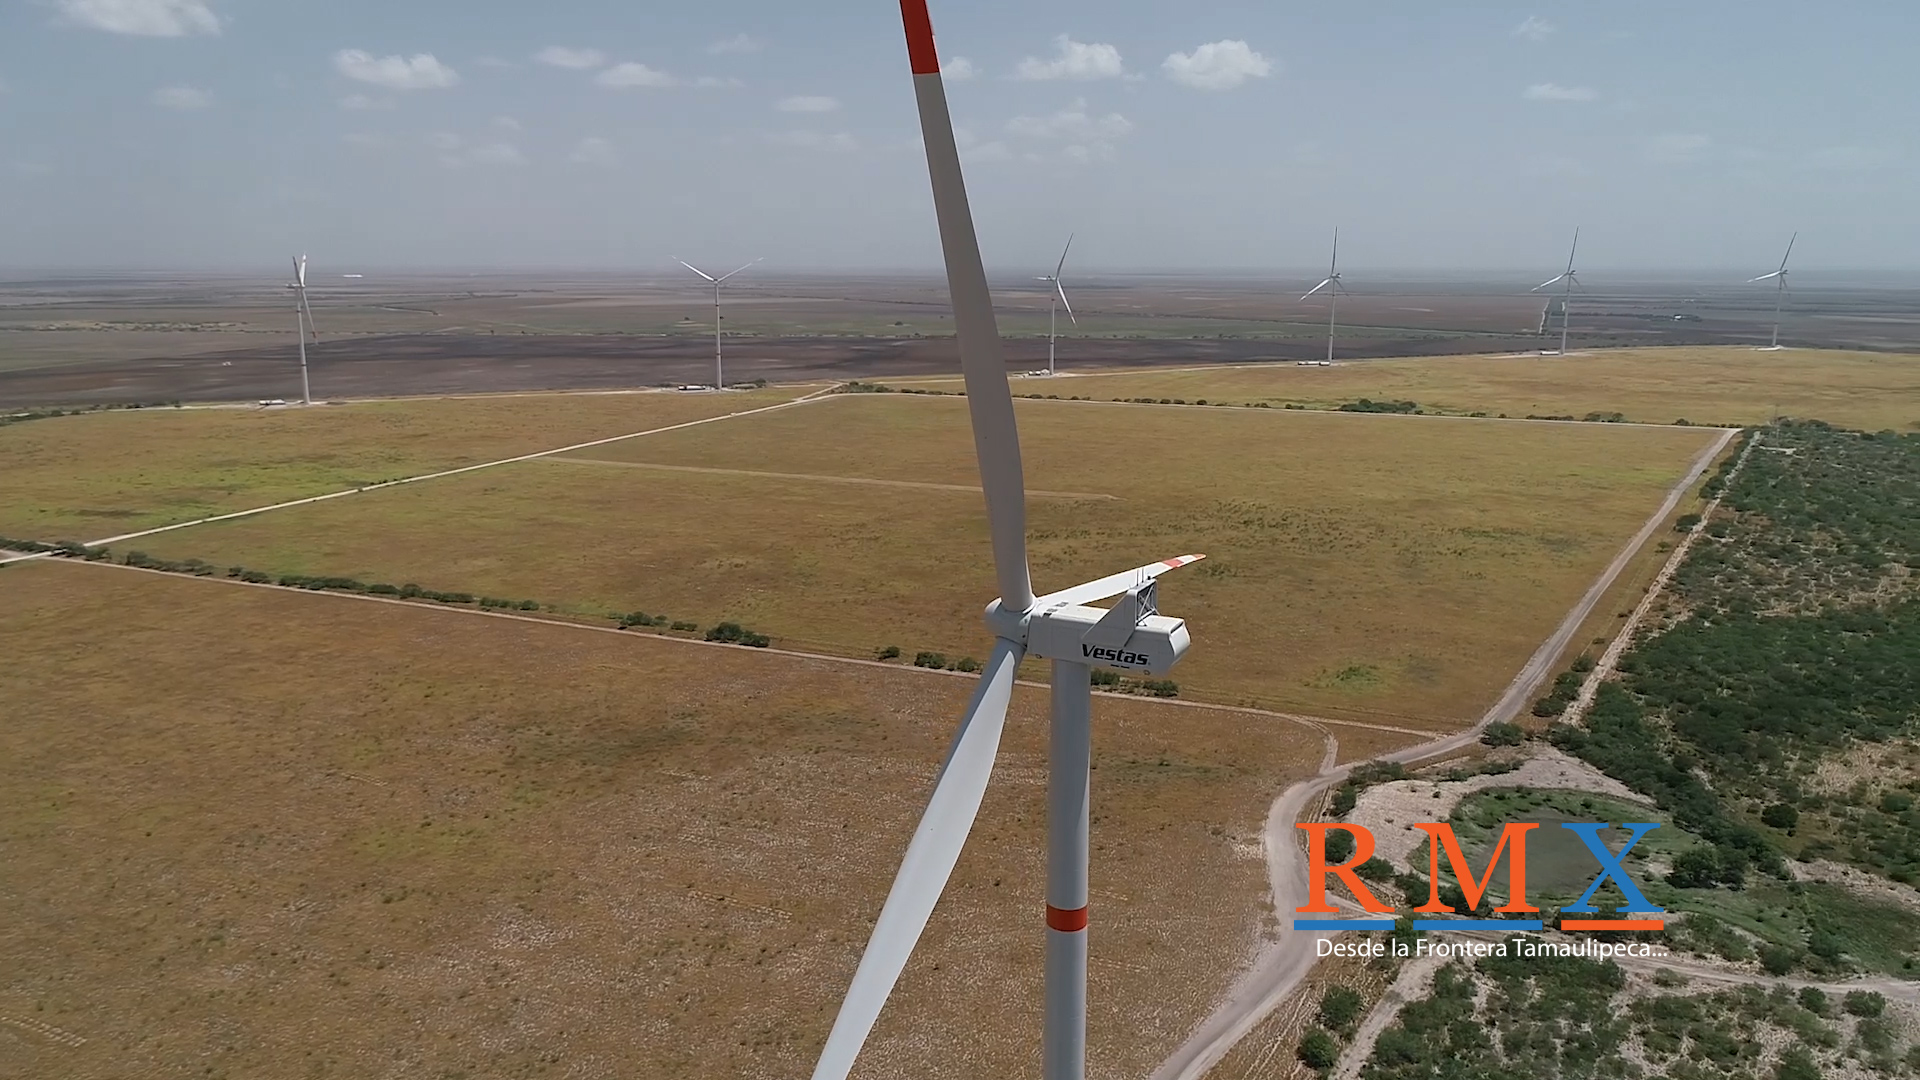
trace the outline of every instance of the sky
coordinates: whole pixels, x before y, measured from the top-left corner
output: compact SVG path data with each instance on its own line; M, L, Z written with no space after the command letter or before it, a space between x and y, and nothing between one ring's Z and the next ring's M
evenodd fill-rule
M1771 269L1797 229L1796 270L1920 270L1919 6L1909 0L1577 3L1402 0L1310 5L1258 0L931 0L932 15L987 264L1048 271L1070 231L1078 271L1288 270L1321 266L1337 224L1343 272L1560 269L1574 226L1582 227L1580 269ZM5 0L0 3L0 268L238 269L279 265L300 250L322 267L663 270L677 259L728 267L761 256L769 270L937 269L940 259L898 6L885 0L503 3L498 0Z

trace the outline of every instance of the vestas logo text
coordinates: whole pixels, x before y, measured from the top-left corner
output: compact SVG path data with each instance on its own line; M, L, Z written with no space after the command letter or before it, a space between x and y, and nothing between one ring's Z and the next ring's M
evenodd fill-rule
M1412 909L1417 913L1454 915L1457 911L1441 898L1442 860L1449 864L1468 910L1479 909L1504 855L1508 858L1508 902L1492 911L1505 915L1540 912L1527 901L1527 838L1537 823L1507 823L1497 838L1483 875L1476 879L1450 824L1427 822L1412 825L1426 835L1428 859L1427 902ZM1373 855L1376 846L1371 831L1361 825L1337 823L1297 823L1308 835L1308 903L1295 909L1299 915L1339 915L1326 896L1328 876L1339 879L1366 913L1392 915L1396 909L1380 901L1361 878L1360 869ZM1628 875L1624 865L1627 854L1657 823L1627 823L1622 827L1631 832L1618 852L1611 851L1599 835L1610 826L1594 822L1567 822L1560 827L1576 834L1595 862L1598 873L1575 903L1562 908L1561 930L1660 930L1662 919L1568 918L1567 914L1599 915L1591 901L1603 884L1611 881L1623 898L1625 911L1660 915L1664 910L1650 902ZM1541 929L1540 921L1508 920L1414 920L1415 930ZM1391 929L1393 920L1341 919L1295 919L1295 929ZM1335 829L1350 834L1354 842L1345 861L1335 864L1327 858L1327 834Z
M1144 666L1151 663L1147 655L1109 647L1098 647L1082 644L1083 658L1101 660L1119 664Z

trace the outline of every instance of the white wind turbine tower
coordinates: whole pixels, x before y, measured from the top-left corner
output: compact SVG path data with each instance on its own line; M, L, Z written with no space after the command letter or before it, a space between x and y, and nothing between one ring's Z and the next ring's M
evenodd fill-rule
M722 323L720 311L720 299L721 285L733 276L763 260L757 257L756 259L726 274L716 278L682 260L675 260L683 266L711 284L713 288L713 304L715 316L715 359L716 373L714 387L717 392L726 389L723 376L721 343L722 333Z
M1529 291L1537 292L1558 283L1564 282L1564 290L1562 306L1562 331L1559 355L1567 356L1569 312L1571 292L1577 283L1577 272L1574 268L1574 256L1577 251L1579 227L1576 227L1567 268L1562 274L1536 287Z
M1781 349L1779 342L1779 332L1784 293L1787 286L1787 262L1797 237L1796 231L1791 238L1779 268L1774 272L1751 279L1748 283L1755 283L1771 279L1777 282L1776 301L1771 344L1764 351L1776 351Z
M317 330L314 326L306 291L306 276L307 256L299 255L292 258L296 279L285 287L296 292L296 335L299 347L299 358L302 382L302 398L305 405L312 405L307 356L307 337L310 332L314 342L318 341Z
M1060 307L1065 306L1073 325L1077 327L1077 320L1066 297L1060 276L1074 235L1070 234L1054 274L1050 276L1039 276L1036 280L1050 283L1053 287L1050 303L1049 338L1049 361L1046 374L1050 376L1055 375L1055 341L1057 326L1057 314Z
M1301 297L1302 302L1325 288L1328 292L1330 305L1327 353L1327 363L1331 364L1333 360L1337 309L1337 298L1339 294L1346 291L1341 282L1341 276L1337 270L1338 231L1336 226L1333 236L1332 254L1328 276Z
M1170 559L1037 598L1032 592L1026 556L1023 474L1013 404L992 305L968 203L925 0L900 0L954 316L1000 594L986 609L986 621L996 640L812 1076L816 1080L845 1080L922 931L961 852L988 783L1018 667L1024 655L1052 660L1043 1076L1046 1080L1083 1080L1085 1049L1091 666L1165 674L1189 647L1184 621L1156 614L1154 577L1201 556ZM1121 598L1109 612L1084 605L1113 596Z

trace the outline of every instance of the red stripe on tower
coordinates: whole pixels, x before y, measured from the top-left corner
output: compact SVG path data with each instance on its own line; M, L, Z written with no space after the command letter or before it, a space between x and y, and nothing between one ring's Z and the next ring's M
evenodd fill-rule
M1046 912L1046 921L1049 928L1058 931L1072 933L1086 930L1088 926L1088 908L1084 906L1078 909L1066 910L1047 905Z
M901 7L907 40L912 74L917 75L936 74L941 71L932 31L930 18L925 0L901 0Z

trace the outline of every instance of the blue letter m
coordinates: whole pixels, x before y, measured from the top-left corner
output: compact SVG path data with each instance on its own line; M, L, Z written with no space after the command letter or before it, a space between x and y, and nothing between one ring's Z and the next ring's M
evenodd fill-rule
M1580 897L1577 903L1561 910L1570 912L1591 913L1598 910L1588 902L1602 884L1611 879L1616 883L1625 900L1627 912L1665 912L1663 908L1653 906L1627 875L1621 864L1627 855L1644 834L1658 827L1658 823L1624 823L1624 827L1634 830L1617 856L1609 852L1599 836L1600 829L1611 827L1605 824L1590 823L1563 823L1562 827L1576 832L1602 867L1601 873Z

